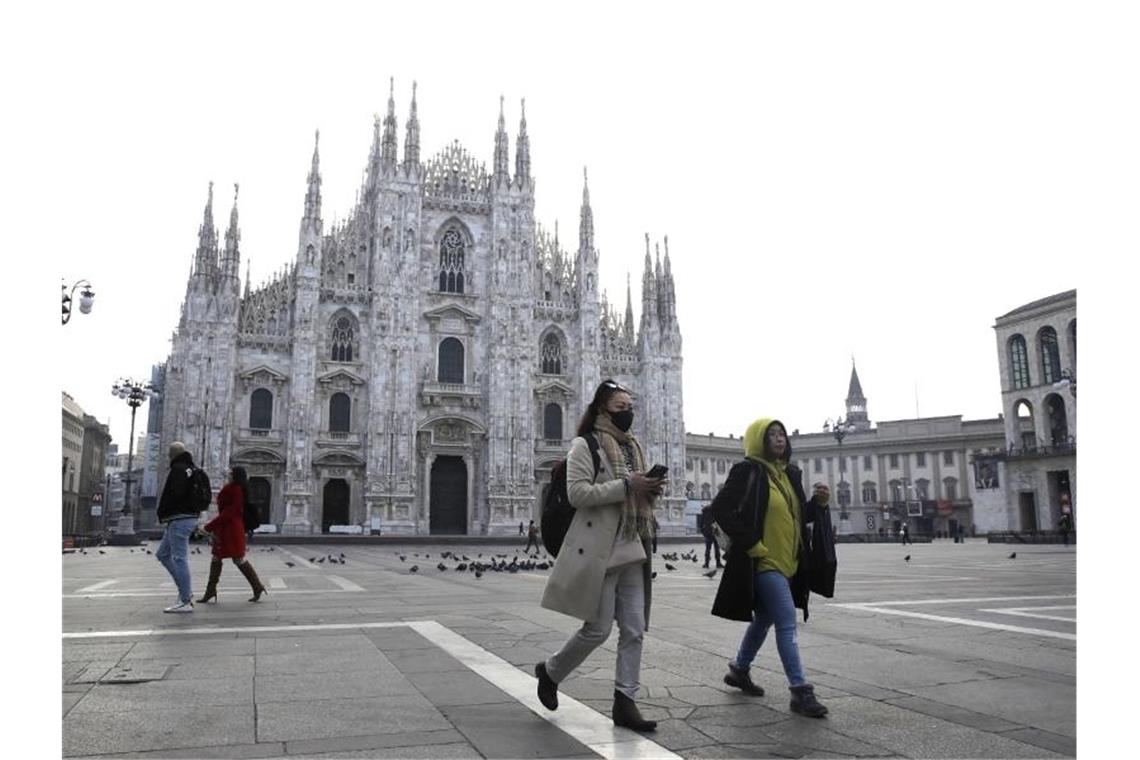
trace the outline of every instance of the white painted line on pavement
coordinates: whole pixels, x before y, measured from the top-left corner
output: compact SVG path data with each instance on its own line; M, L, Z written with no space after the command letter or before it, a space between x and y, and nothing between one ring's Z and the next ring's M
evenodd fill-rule
M905 610L891 609L880 607L850 605L861 609L886 614L978 627L1017 633L1020 633L1076 641L1077 635L1060 632L994 623L965 618L933 615Z
M286 588L286 586L283 578L279 577L271 577L269 583L269 588L274 589L282 589Z
M547 711L537 699L535 678L435 621L421 621L263 626L201 627L78 632L62 633L62 639L129 638L175 635L232 634L345 630L408 627L414 630L541 717L609 760L624 758L657 758L663 760L681 760L680 756L633 731L615 726L610 718L590 708L566 694L560 694L558 712Z
M1076 605L1070 606L1033 607L1029 608L988 608L980 609L979 611L1041 619L1075 623L1078 621L1075 617L1066 617L1055 615L1040 614L1039 612L1032 612L1029 610L1056 610L1067 609L1076 610Z
M511 664L435 621L409 622L410 627L460 661L473 671L505 692L541 717L584 744L604 758L681 758L662 746L628 729L616 727L611 719L564 694L559 694L559 709L555 712L548 711L537 698L535 677L527 674Z
M64 599L88 599L111 598L150 597L170 596L171 591L125 591L123 592L100 592L85 594L66 594L61 597ZM349 589L301 590L281 589L274 589L275 593L300 595L309 594L329 594L350 593L354 591ZM218 590L235 593L248 593L249 586Z
M119 582L118 579L109 579L79 589L74 593L80 594L97 591Z
M970 598L927 599L899 601L895 600L881 601L873 601L853 603L826 603L830 606L846 607L851 606L874 606L878 607L887 606L928 604L949 604L1003 601L1038 600L1051 599L1075 599L1077 594L1065 594L1063 595L1017 596Z
M331 575L327 578L333 582L342 589L346 591L364 591L364 588L340 576L335 575Z

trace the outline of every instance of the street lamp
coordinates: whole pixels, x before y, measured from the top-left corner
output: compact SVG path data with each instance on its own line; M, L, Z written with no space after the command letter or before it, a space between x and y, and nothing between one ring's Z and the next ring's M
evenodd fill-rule
M70 320L75 291L82 285L83 289L80 294L79 309L81 313L86 314L91 312L95 294L89 281L82 279L73 284L69 293L65 280L61 286L62 290L62 324L67 324Z
M856 430L855 425L840 417L834 420L829 419L824 422L824 431L830 430L837 442L839 448L838 459L840 463L839 468L839 492L836 496L840 507L840 520L842 524L849 520L846 501L839 497L845 482L844 478L845 462L842 452L842 443L845 437Z
M133 464L133 450L135 423L135 416L138 408L144 401L160 398L161 394L149 381L144 383L128 379L121 379L113 385L112 394L126 401L131 409L131 425L128 443L128 466L125 478L121 478L125 485L124 501L117 531L112 542L120 545L137 543L134 533L130 502Z

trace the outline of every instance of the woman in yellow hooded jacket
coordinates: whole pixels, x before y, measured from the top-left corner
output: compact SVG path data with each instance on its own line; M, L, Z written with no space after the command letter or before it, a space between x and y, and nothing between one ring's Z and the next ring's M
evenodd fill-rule
M806 548L811 540L806 524L825 519L830 494L826 486L817 483L810 501L804 495L801 471L790 463L791 451L784 425L776 419L761 418L751 424L744 435L745 460L733 466L722 489L707 510L731 541L712 614L749 623L735 659L729 663L724 682L757 697L765 692L751 680L750 668L770 628L775 627L778 651L791 692L791 710L812 717L823 717L828 711L814 696L814 687L806 682L798 650L795 608L801 607L807 620L808 562Z

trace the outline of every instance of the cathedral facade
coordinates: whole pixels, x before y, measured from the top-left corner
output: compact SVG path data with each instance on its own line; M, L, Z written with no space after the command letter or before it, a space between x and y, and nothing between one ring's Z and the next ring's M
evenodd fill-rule
M598 290L598 259L588 187L584 182L576 251L564 251L558 235L536 222L525 109L516 135L513 169L501 107L490 171L457 142L422 163L414 88L400 160L394 100L389 96L386 118L377 120L359 199L344 220L326 228L322 219L319 138L311 158L295 261L257 289L241 281L237 192L221 246L213 219L211 186L181 315L164 372L160 450L181 439L219 488L230 465L245 466L263 522L284 533L355 532L394 534L517 534L518 524L537 517L552 463L565 456L579 419L600 380L610 376L633 390L639 411L632 431L644 442L650 462L666 464L679 478L685 466L681 345L667 237L664 258L652 258L647 234L640 321L635 331L630 292L622 317ZM662 532L680 531L683 524L683 479L658 505Z

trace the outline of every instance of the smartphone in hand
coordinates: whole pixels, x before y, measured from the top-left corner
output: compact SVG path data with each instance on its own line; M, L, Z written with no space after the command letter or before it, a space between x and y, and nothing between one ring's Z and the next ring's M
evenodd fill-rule
M669 468L660 464L655 464L646 474L647 479L648 478L660 479L665 477Z

